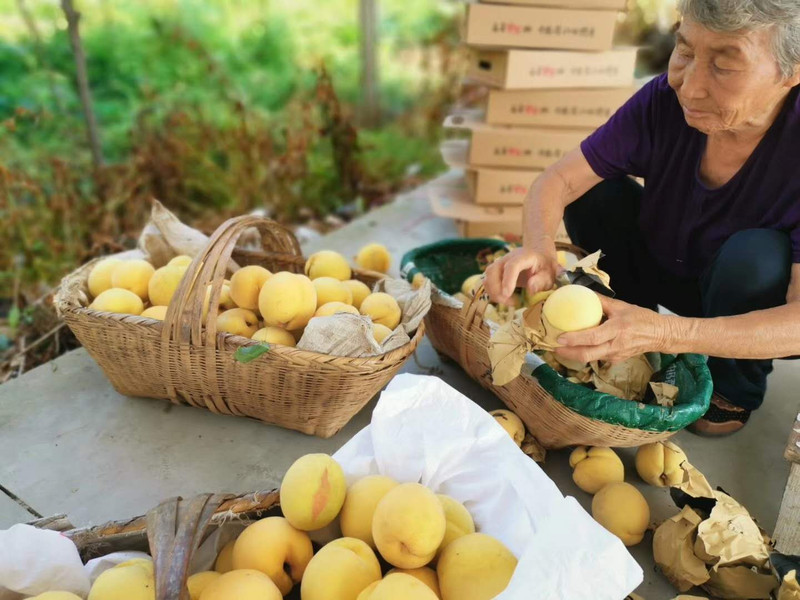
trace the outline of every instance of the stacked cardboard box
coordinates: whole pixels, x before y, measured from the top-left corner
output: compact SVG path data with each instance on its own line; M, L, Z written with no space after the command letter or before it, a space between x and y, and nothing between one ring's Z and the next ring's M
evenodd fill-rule
M449 116L443 124L448 130L463 132L462 139L448 140L442 147L443 156L450 168L463 173L461 185L455 187L449 174L448 185L431 186L433 209L437 214L457 219L462 234L467 237L522 232L522 205L532 183L541 172L579 144L593 130L604 123L634 92L635 48L613 48L614 27L626 0L483 0L477 4L468 4L464 35L471 52L467 80L490 87L485 105L479 112L472 111Z

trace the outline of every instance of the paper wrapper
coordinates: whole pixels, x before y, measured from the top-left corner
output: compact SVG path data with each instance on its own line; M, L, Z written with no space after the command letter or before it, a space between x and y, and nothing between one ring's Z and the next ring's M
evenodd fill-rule
M696 554L719 567L730 565L742 565L763 567L769 562L769 551L758 526L744 507L731 497L721 492L715 492L716 504L709 517L699 525L697 537Z
M551 340L555 332L554 328L547 329L542 313L543 302L529 308L518 311L512 321L502 326L491 336L488 352L492 368L493 385L503 386L519 376L527 354L536 350L552 351L557 347Z
M602 283L605 287L610 289L610 276L605 272L598 268L599 261L602 256L602 252L598 250L578 261L572 266L565 268L565 271L574 274L584 274Z
M800 585L797 580L797 574L796 570L790 570L784 577L777 596L777 600L800 600Z
M708 498L716 501L708 516L698 527L695 554L707 563L722 567L728 565L745 565L764 568L769 560L769 549L759 528L745 507L723 492L713 490L705 477L687 461L680 465L684 471L684 481L677 487L694 498Z
M741 566L725 567L711 569L710 579L702 588L713 596L723 599L758 600L762 599L768 600L772 597L772 593L778 586L778 582L773 574L760 572L753 568Z
M674 385L662 382L650 382L649 385L654 394L656 404L666 407L673 407L679 393L679 388Z
M688 505L677 515L660 526L654 535L654 556L657 564L680 591L686 591L693 585L700 585L711 595L719 598L766 599L777 586L777 580L768 569L769 559L769 548L762 532L744 507L724 492L713 490L705 477L687 461L681 465L685 478L678 488L691 499L704 501L700 502L686 501L690 504L703 505L708 512L706 517Z
M690 507L685 507L681 512L663 523L656 529L653 541L653 552L655 561L664 574L679 591L687 591L694 586L703 584L709 580L708 566L694 554L694 537L698 527L702 521L702 517Z
M387 278L379 281L372 292L384 292L394 297L397 301L402 313L400 325L379 345L374 338L372 321L367 317L344 313L335 314L331 316L312 318L306 327L297 345L299 349L336 356L363 357L380 355L403 346L407 344L431 307L431 281L426 279L418 289L414 289L412 285L406 281Z
M591 367L593 372L592 381L597 390L628 400L640 401L644 398L649 382L655 372L644 354L615 364L592 362Z
M525 437L521 445L521 451L530 457L537 463L544 463L546 456L546 450L530 433L526 433Z
M163 206L159 201L154 199L152 207L150 220L145 226L138 240L138 250L144 254L144 258L150 262L157 268L163 266L176 256L181 255L195 256L205 248L209 240L205 234L183 223L170 211ZM253 247L257 248L260 243L260 234L256 228L250 228L244 231L237 242L237 247ZM231 260L231 273L239 268L237 264Z

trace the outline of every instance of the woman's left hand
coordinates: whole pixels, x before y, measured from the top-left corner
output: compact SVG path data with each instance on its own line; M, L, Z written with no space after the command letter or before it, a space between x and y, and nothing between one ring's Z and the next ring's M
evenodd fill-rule
M669 318L654 311L599 295L607 320L595 328L562 334L557 341L564 346L555 350L560 357L586 363L600 360L615 363L623 361L646 352L669 352L669 341L670 337Z

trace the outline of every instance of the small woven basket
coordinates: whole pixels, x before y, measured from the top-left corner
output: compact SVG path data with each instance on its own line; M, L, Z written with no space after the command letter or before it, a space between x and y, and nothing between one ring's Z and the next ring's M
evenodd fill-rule
M529 376L523 374L504 386L495 386L492 382L492 370L488 352L491 333L483 319L488 303L479 291L460 310L434 302L425 320L428 338L439 354L448 357L460 365L470 376L495 394L522 419L528 429L545 448L554 449L577 445L613 447L633 447L670 438L677 430L646 430L597 419L573 410L552 395L540 384L535 375ZM418 273L425 275L441 290L451 294L458 291L465 278L478 272L477 255L484 250L496 251L507 247L504 242L494 239L446 240L414 250L403 256L403 274L410 280ZM576 254L579 258L585 256L585 251L569 244L557 243L557 248ZM656 408L622 400L631 412L636 405L641 410ZM710 396L710 379L702 392ZM702 406L693 406L695 414L702 415ZM564 381L562 388L578 386Z
M258 264L274 272L281 270L302 273L305 260L292 233L273 221L251 215L228 220L216 230L205 249L194 258L173 297L163 322L137 316L104 313L88 308L87 281L94 262L84 265L63 280L55 300L56 308L91 356L97 361L117 391L124 395L164 399L229 415L245 416L319 437L332 437L385 386L415 350L425 333L421 324L409 344L375 357L355 358L326 355L278 345L253 361L244 364L233 357L238 348L259 344L253 340L225 333L218 333L214 317L204 323L203 312L207 283L212 285L210 305L216 307L231 257L241 265ZM244 251L234 248L240 234L253 226L261 232L263 251ZM372 286L383 275L355 270L354 277Z

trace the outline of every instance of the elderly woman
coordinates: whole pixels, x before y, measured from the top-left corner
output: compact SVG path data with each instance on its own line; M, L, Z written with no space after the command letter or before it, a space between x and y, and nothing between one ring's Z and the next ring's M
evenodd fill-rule
M719 436L737 431L762 402L773 359L800 354L800 20L800 0L678 0L682 16L668 72L647 84L603 126L534 183L526 200L524 245L487 269L486 290L496 302L507 302L517 285L534 292L552 287L558 268L553 240L562 217L572 241L590 252L601 249L605 255L599 266L609 273L618 299L602 299L607 320L597 328L563 335L559 354L569 359L620 361L647 351L674 353L692 352L708 355L715 391L709 412L693 426L696 433ZM658 314L659 304L677 315ZM627 176L644 177L643 188Z

